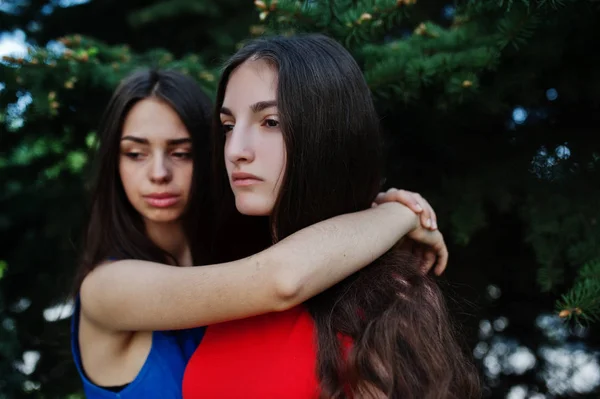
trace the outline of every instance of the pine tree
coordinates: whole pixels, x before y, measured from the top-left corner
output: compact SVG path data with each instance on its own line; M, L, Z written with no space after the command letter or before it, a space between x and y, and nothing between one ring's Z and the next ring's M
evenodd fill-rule
M43 319L44 310L64 300L74 269L84 212L87 171L95 144L97 122L112 90L123 76L140 67L174 68L194 76L209 93L214 93L220 62L246 38L271 33L322 32L338 40L350 50L363 69L381 115L389 152L386 186L404 187L421 193L434 204L444 233L451 239L451 252L470 262L464 265L451 263L447 275L463 269L463 278L484 268L497 277L507 273L516 287L525 284L528 270L537 270L538 288L525 285L518 289L560 295L555 313L588 324L600 319L600 229L596 209L600 199L598 180L599 142L591 125L600 126L598 54L592 51L600 37L594 25L599 13L597 2L568 0L462 0L450 5L443 1L393 0L256 0L199 0L127 1L95 1L71 7L61 7L58 2L4 2L13 8L0 8L0 29L24 29L32 49L23 57L4 57L0 66L0 266L0 397L62 398L80 389L68 351L68 319L50 323ZM12 368L25 351L38 351L42 355L32 374L25 375Z

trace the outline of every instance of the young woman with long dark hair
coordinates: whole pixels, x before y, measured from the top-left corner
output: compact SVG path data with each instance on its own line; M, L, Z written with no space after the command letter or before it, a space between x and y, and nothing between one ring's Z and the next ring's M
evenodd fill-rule
M365 267L299 306L280 312L208 326L204 338L189 363L184 378L184 398L235 398L256 399L333 398L472 399L480 396L477 374L457 342L442 294L432 278L422 273L417 260L399 247L394 247ZM366 83L357 63L341 45L322 35L289 37L276 37L254 40L237 52L226 65L218 87L215 121L221 127L214 132L215 170L221 182L219 203L227 209L234 203L241 214L269 220L264 234L278 243L306 227L339 215L368 209L380 190L382 155L379 121ZM236 231L230 231L226 241L240 239Z

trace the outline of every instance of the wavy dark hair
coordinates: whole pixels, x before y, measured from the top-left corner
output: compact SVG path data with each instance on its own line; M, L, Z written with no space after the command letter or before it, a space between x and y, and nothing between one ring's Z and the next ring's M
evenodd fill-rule
M234 207L234 198L228 187L223 158L224 136L220 127L219 114L229 77L236 68L248 60L264 60L278 72L277 103L287 154L287 163L280 192L268 224L261 222L275 242L307 226L338 215L369 208L380 187L382 164L382 148L378 117L367 85L357 63L340 44L322 35L304 35L288 37L270 37L253 40L237 52L226 64L218 88L214 120L214 150L219 202L225 208ZM367 267L305 303L317 325L317 372L323 398L340 398L467 399L481 397L478 374L459 344L442 293L435 281L420 271L418 261L406 252L394 248ZM350 336L354 344L344 360L339 335ZM235 232L229 231L228 241Z
M160 248L146 236L142 218L127 199L119 174L120 139L125 118L134 105L143 99L156 98L167 104L177 113L190 135L192 143L193 174L188 206L183 216L185 233L191 245L192 255L195 265L207 261L208 253L211 206L209 193L210 157L210 137L212 102L195 80L176 71L143 70L134 73L123 80L112 96L102 118L99 131L99 147L95 155L94 175L91 191L89 218L84 235L82 256L73 289L77 292L85 276L100 263L108 258L145 260L177 265L175 257Z

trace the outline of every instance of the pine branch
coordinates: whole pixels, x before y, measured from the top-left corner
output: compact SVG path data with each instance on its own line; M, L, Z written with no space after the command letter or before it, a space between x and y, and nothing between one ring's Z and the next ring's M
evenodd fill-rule
M311 27L322 27L324 23L319 23L324 14L315 12L315 6L312 2L302 1L300 2L292 0L255 0L254 3L259 14L259 19L265 23L265 30L269 32L277 32L282 33L286 31L290 33L309 31Z
M268 20L270 30L274 32L309 32L319 31L334 37L348 47L357 47L361 44L376 41L387 32L399 25L401 21L406 15L406 10L415 0L372 0L368 1L330 0L323 0L314 2L285 0L280 1L256 0L255 4L259 12L261 20Z
M588 263L580 270L579 274L580 278L585 279L600 280L600 258L595 260Z
M404 102L410 102L420 98L422 89L436 84L445 92L440 98L439 108L446 109L450 103L458 104L473 96L478 87L478 76L481 72L495 68L499 61L501 47L497 31L488 32L490 25L474 23L467 19L447 30L429 21L418 25L411 36L383 44L379 44L381 40L400 24L407 16L407 11L415 1L409 0L334 1L298 2L287 0L278 1L259 0L255 2L262 19L268 19L269 33L321 32L330 35L344 44L364 67L366 77L375 96L384 99L397 95ZM513 35L517 38L522 38L527 30L514 28L511 18L505 24L505 36Z
M517 50L519 50L520 46L527 44L534 34L540 23L540 16L537 12L515 11L506 13L498 22L498 36L499 34L498 44L501 49L511 45Z
M435 32L434 38L425 38L421 35L414 35L408 39L396 41L384 46L366 46L359 54L365 68L365 76L375 96L383 98L391 94L397 94L406 102L415 100L420 97L419 91L426 87L437 85L444 93L440 98L439 108L445 109L447 101L460 103L472 96L478 87L478 73L483 70L495 68L500 59L500 53L492 47L462 47L446 36L458 37L457 32L431 28L422 28ZM440 40L443 44L437 48L433 42Z
M478 13L489 11L511 11L514 6L523 6L528 9L533 11L536 10L555 10L559 8L564 7L569 3L575 3L579 0L501 0L491 1L469 0L464 4L468 9Z
M557 311L560 317L567 319L574 319L579 323L600 322L600 258L586 264L580 272L578 280L573 287L567 294L563 295L561 299L557 304Z
M377 41L394 28L400 25L402 21L406 18L408 9L416 1L410 0L376 0L359 2L355 7L344 8L339 17L340 24L334 24L331 29L338 38L349 48L357 47L365 43Z
M128 19L132 26L138 27L142 25L178 16L184 14L201 15L209 17L218 17L220 13L217 5L209 1L170 0L166 1L162 1L144 8L131 14Z
M542 263L540 264L537 275L538 284L542 292L550 292L558 285L564 281L564 272L562 268L553 263Z

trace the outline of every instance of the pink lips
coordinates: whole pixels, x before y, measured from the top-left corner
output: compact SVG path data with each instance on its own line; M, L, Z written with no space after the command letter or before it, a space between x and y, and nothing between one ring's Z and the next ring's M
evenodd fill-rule
M235 186L241 187L245 187L253 185L258 183L263 180L258 177L248 173L238 172L234 172L231 177L232 183Z
M144 197L148 204L151 206L159 208L165 208L170 207L174 205L179 202L180 197L177 195L169 193L154 193Z

